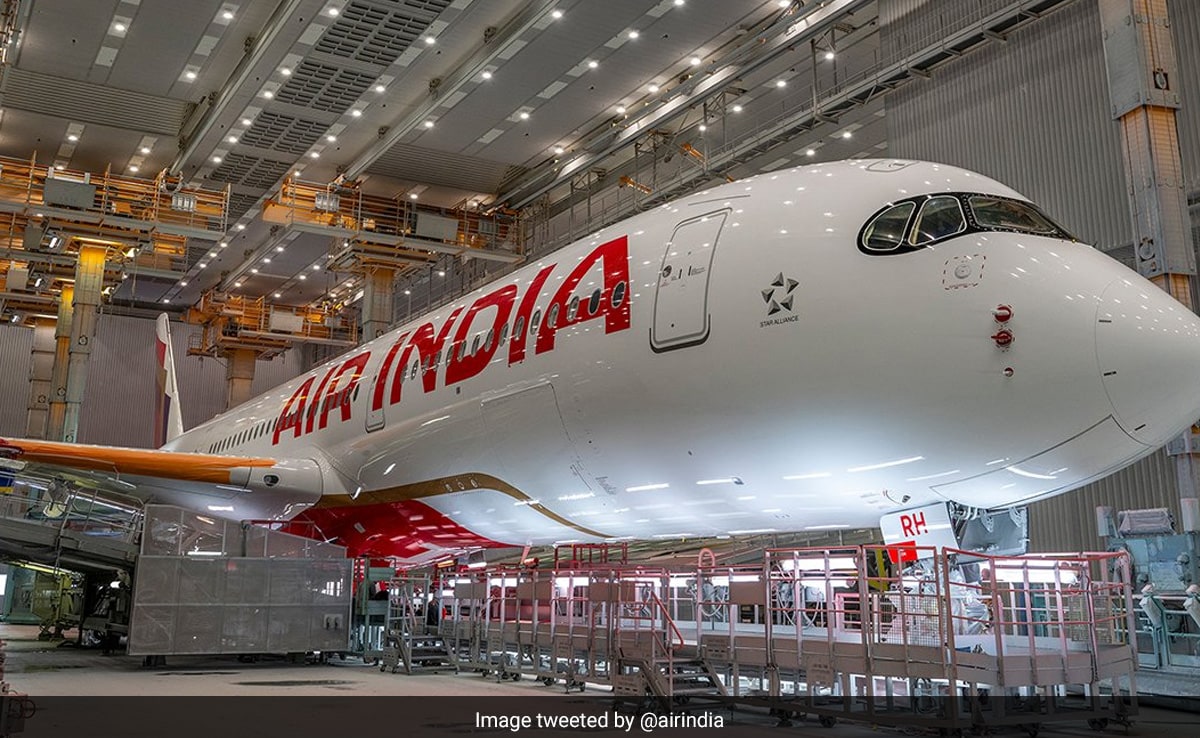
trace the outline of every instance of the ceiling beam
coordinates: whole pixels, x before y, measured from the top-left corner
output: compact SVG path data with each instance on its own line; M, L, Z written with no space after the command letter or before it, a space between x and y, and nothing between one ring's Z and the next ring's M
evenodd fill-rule
M551 189L570 180L572 176L596 166L609 156L633 144L647 132L661 127L700 104L714 98L738 79L765 65L797 44L806 43L826 32L845 16L869 4L873 0L833 0L822 5L802 6L798 9L799 16L783 18L772 26L773 33L762 41L742 48L722 67L707 75L698 75L671 91L673 96L661 105L647 108L626 118L624 129L594 153L587 153L588 142L581 146L585 151L557 170L544 170L532 172L496 199L511 208L519 209L528 205ZM606 129L595 138L611 136Z
M422 125L438 107L441 99L450 95L474 80L511 43L549 14L557 4L557 0L541 0L524 8L489 39L485 40L482 47L464 62L443 77L437 88L436 96L432 93L410 113L389 127L386 133L352 161L343 173L350 180L358 179L366 170L404 137Z

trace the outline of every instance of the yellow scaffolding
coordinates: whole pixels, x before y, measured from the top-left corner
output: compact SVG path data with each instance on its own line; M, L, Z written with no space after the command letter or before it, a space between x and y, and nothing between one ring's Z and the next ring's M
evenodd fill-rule
M189 355L216 356L240 349L249 349L257 352L260 358L272 358L296 343L313 343L349 347L357 345L358 333L355 323L333 312L311 307L301 307L270 303L263 298L253 298L213 291L203 293L196 307L189 309L185 317L187 322L202 325L202 333L192 337L188 349Z

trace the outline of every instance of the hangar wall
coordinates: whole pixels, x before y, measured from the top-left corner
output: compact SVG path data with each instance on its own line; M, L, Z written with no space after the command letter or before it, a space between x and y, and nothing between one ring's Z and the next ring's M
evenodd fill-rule
M930 79L914 81L886 97L890 155L931 159L963 166L1000 179L1038 202L1080 238L1125 261L1131 259L1131 227L1118 128L1110 116L1098 6L1094 0L1078 0L1019 31L934 71ZM1105 479L1030 507L1032 551L1093 550L1102 546L1094 521L1094 507L1105 504L1120 509L1168 507L1178 514L1178 487L1174 459L1162 450ZM1193 201L1200 186L1200 73L1200 3L1172 1L1170 6L1179 64L1182 107L1178 122L1186 186ZM951 8L952 0L900 0L881 4L881 43L885 49Z
M152 446L154 394L154 320L101 314L93 347L79 431L79 442L140 447ZM225 371L223 361L186 356L188 339L200 327L173 323L172 332L185 429L190 428L223 411L225 402ZM0 436L24 436L33 330L12 326L0 326L0 415ZM302 351L290 350L274 360L258 362L252 391L257 394L299 375L305 368Z

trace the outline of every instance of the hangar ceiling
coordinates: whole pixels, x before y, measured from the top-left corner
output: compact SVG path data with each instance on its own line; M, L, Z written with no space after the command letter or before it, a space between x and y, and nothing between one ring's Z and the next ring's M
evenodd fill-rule
M119 307L192 306L212 287L296 305L352 295L362 277L336 271L337 238L325 233L286 231L262 220L263 208L292 179L318 184L348 183L367 196L440 208L481 211L503 206L525 219L525 234L551 233L541 241L564 241L563 228L532 228L531 220L567 217L576 229L581 202L596 220L609 220L709 181L804 162L886 153L882 93L1060 3L989 0L881 46L876 0L702 2L698 0L193 0L9 0L5 5L10 35L0 91L0 155L75 172L105 172L150 181L162 171L193 187L230 192L222 231L189 236L178 274L124 281L110 298Z

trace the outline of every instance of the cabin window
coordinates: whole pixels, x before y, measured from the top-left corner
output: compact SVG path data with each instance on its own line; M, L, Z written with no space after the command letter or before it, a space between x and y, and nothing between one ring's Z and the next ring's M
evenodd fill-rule
M416 360L414 360L411 371L410 378L415 379L417 375L419 367L419 362Z
M569 303L567 313L567 322L574 322L577 314L580 302L580 298L578 296L574 296Z
M519 316L515 324L513 331L513 336L514 340L523 340L525 329L525 320L524 316Z
M509 329L509 325L506 323L502 326L499 338L499 344L502 345L506 342L508 335Z
M618 309L623 304L627 290L627 286L625 282L621 281L614 287L611 299L611 304L614 309Z
M495 337L494 329L489 329L486 335L484 343L484 351L491 351L492 349Z
M466 352L466 341L464 340L458 344L457 351L457 359L461 361L465 358Z
M1058 234L1061 230L1053 223L1030 204L1015 200L993 196L979 195L970 195L968 202L976 223L982 228L1013 231L1041 235Z
M602 296L602 290L598 288L592 293L588 303L588 315L595 315L599 308Z
M909 242L915 245L923 245L958 234L966 229L966 222L959 199L954 196L934 196L925 201L916 219Z
M548 324L552 327L558 326L559 305L556 303L550 308L546 318Z
M862 244L868 251L881 252L894 251L902 244L907 225L915 209L915 203L908 201L889 207L877 215L868 225L862 234Z
M480 334L476 334L472 341L470 354L473 356L477 354L480 346L481 338Z
M360 385L356 385L353 390L352 395L351 402L357 402L359 393Z

